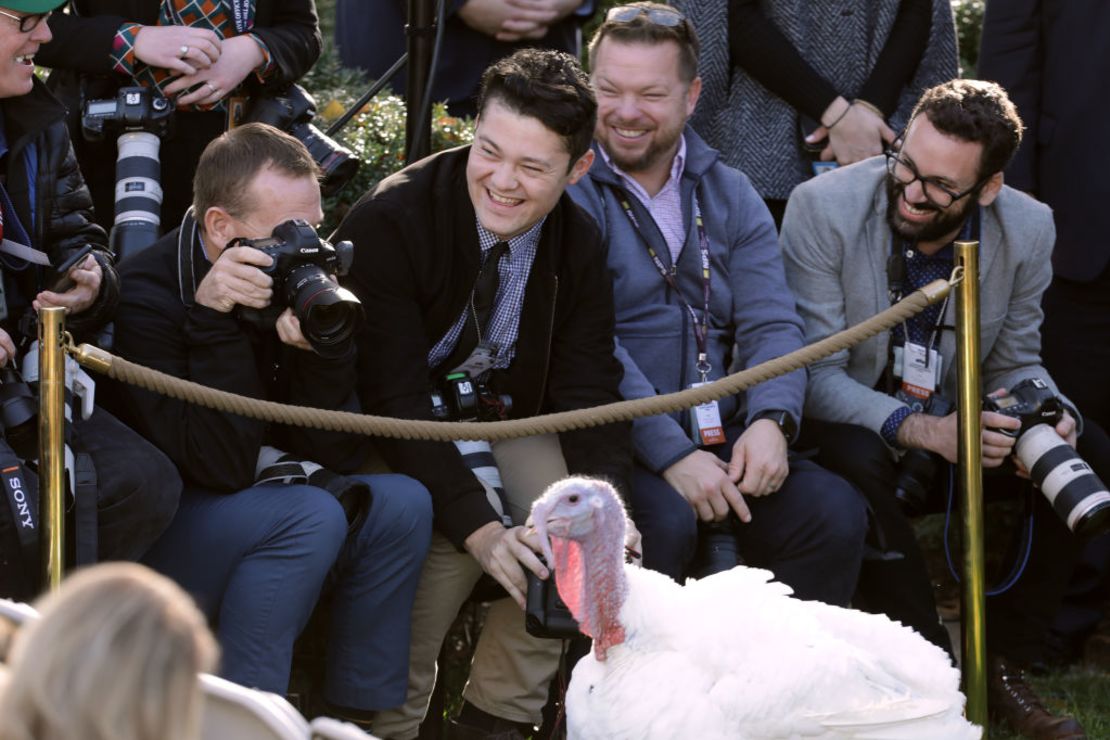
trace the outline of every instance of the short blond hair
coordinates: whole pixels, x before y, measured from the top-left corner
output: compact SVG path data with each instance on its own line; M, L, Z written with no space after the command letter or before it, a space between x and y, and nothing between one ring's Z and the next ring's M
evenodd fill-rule
M197 672L213 670L219 652L203 617L191 599L172 581L142 566L128 563L112 563L81 570L65 581L57 592L46 596L37 604L42 618L25 624L16 635L10 655L8 685L0 699L0 740L188 740L198 736L201 698Z

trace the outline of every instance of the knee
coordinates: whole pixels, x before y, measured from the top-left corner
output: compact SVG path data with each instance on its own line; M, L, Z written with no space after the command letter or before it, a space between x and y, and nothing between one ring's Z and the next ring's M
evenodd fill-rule
M286 526L290 532L301 538L305 538L322 545L327 544L337 550L346 537L347 525L346 515L341 505L332 494L320 488L306 484L286 486L285 490L287 505L283 512Z
M828 545L840 549L854 551L862 546L868 525L866 501L857 488L840 476L824 470L815 470L810 474L812 489L821 492L819 496L812 497L813 513L815 521L819 523L818 532Z
M371 486L372 502L368 517L384 536L404 546L425 552L431 539L433 513L431 496L423 484L408 476L395 474L360 476L361 480Z

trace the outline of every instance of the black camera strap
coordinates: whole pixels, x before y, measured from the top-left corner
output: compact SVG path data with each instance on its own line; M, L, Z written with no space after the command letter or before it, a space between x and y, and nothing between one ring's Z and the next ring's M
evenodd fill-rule
M694 198L694 218L698 239L703 287L703 312L700 321L695 309L685 297L676 279L677 271L677 258L668 269L660 256L655 241L662 240L662 233L648 211L640 206L644 216L649 219L655 230L646 232L633 209L633 200L623 188L612 187L617 200L632 226L645 246L652 263L666 284L675 294L690 315L698 356L696 368L701 375L701 381L706 383L711 366L708 361L708 341L711 291L710 247L696 192Z
M34 573L38 571L39 555L39 503L37 479L28 473L22 462L6 442L0 442L0 478L3 484L4 494L18 541L22 560L22 571L26 573Z
M180 226L177 240L179 293L183 304L186 308L192 308L195 302L195 295L197 284L194 266L194 251L198 245L199 241L198 225L194 216L194 210L191 205L184 215Z

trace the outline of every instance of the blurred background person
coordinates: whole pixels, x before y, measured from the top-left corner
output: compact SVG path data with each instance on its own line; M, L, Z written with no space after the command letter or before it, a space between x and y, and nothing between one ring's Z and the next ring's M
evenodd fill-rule
M596 10L595 0L444 0L446 17L441 50L434 74L433 101L447 101L449 113L458 116L476 115L476 100L482 72L492 63L525 46L548 48L579 56L582 25ZM371 77L378 78L405 52L407 13L405 0L370 2L366 0L337 0L335 40L344 66L365 70ZM403 69L391 81L392 90L404 96L407 70Z
M695 130L723 155L725 163L746 173L779 224L786 200L794 186L813 174L812 161L818 158L844 165L880 154L906 122L915 101L926 88L957 76L956 40L950 0L847 0L835 3L800 0L677 0L674 4L691 20L703 44L699 67L703 81L701 100L692 121Z
M83 569L65 581L60 589L35 603L42 617L26 624L18 631L10 654L8 684L0 700L0 740L187 740L198 736L201 694L197 673L214 669L218 653L214 640L193 601L169 579L137 564L114 563Z

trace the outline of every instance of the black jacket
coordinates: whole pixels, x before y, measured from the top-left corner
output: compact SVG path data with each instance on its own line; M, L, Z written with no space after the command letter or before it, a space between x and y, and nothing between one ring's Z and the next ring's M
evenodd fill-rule
M80 15L53 13L49 22L54 39L36 53L36 62L47 67L96 74L112 73L110 54L116 32L124 22L152 25L157 21L160 3L154 0L77 0L74 4ZM321 42L314 2L310 0L258 0L253 30L267 46L280 70L277 77L286 82L297 80L310 69L320 54Z
M1002 83L1016 105L1026 127L1021 147L1006 172L1007 184L1028 192L1053 207L1057 233L1053 262L1055 276L1077 281L1091 281L1101 276L1110 264L1110 209L1106 208L1110 187L1106 169L1110 161L1110 139L1105 132L1105 123L1110 116L1110 98L1106 93L1106 81L1110 73L1110 4L1103 0L995 0L988 3L984 19L978 77Z
M116 353L129 360L210 387L249 397L327 409L357 411L354 353L333 362L283 344L272 329L257 329L238 320L234 313L221 313L198 304L185 306L180 286L193 283L187 277L179 284L178 229L120 265L124 288L116 321ZM362 458L365 446L363 439L346 434L285 427L212 410L126 384L106 384L105 402L109 409L165 452L178 467L185 482L226 494L252 486L259 449L265 443L314 461L338 472L350 472ZM191 253L197 286L210 266L198 243Z
M427 354L463 311L478 273L480 256L475 214L466 189L465 170L469 146L431 156L386 179L350 209L334 238L352 240L357 248L348 284L362 301L368 317L359 343L359 395L368 412L399 418L432 419ZM564 194L546 219L525 294L514 361L507 370L492 373L493 390L512 395L512 418L595 406L620 400L618 386L623 372L613 353L614 313L611 284L596 224ZM457 547L476 529L497 518L479 484L451 443L382 440L380 448L393 469L422 481L433 496L437 526ZM570 473L604 476L625 490L631 469L630 425L622 423L560 434L562 448Z
M63 107L36 78L29 94L0 101L5 136L9 148L5 163L5 186L21 222L31 238L31 246L46 253L52 264L57 265L86 244L91 244L103 272L100 291L94 304L83 313L67 316L67 329L80 337L96 330L111 318L119 299L119 282L107 245L106 233L92 221L92 202L77 163L65 124ZM5 270L6 278L14 280L28 309L31 299L46 287L47 269L35 268L17 272ZM34 209L31 204L32 192L25 154L28 146L34 146L36 169L34 187ZM19 316L11 314L3 326L15 337Z

